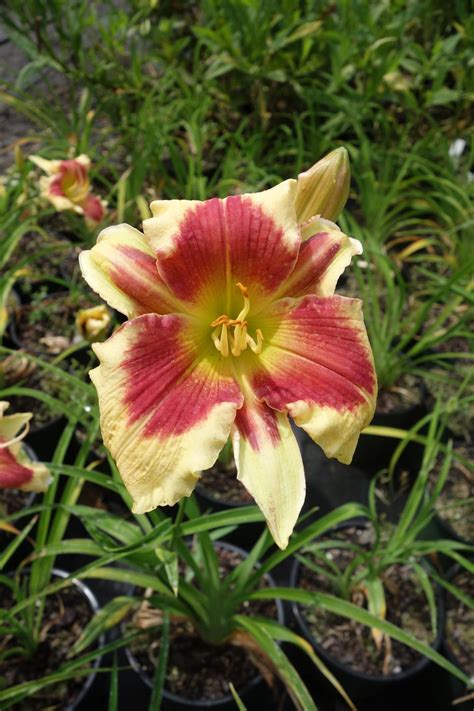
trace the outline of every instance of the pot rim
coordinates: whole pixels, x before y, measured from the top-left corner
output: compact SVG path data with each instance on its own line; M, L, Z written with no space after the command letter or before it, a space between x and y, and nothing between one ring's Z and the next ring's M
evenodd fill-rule
M86 678L85 682L77 694L67 706L65 706L63 711L75 711L80 702L83 700L91 687L96 677L98 668L103 657L100 654L94 661L91 666L92 671ZM86 599L93 613L96 614L100 608L99 602L91 589L80 580L76 578L72 577L71 582L83 595ZM70 573L60 568L52 567L52 574L63 579L70 577ZM97 646L99 649L103 647L105 642L105 637L102 633L97 640ZM29 568L24 571L25 575L29 572Z
M210 699L206 700L198 699L191 699L177 695L163 688L163 697L171 701L192 707L202 706L208 708L218 707L227 703L235 703L233 696L229 693L217 699ZM125 649L128 662L132 668L146 685L151 689L153 688L153 681L148 675L140 666L135 657L128 646ZM249 553L240 547L225 541L218 540L213 543L225 549L240 553L247 557ZM262 680L262 676L257 672L256 676L247 683L239 692L242 696L255 688ZM284 606L281 600L276 598L274 601L277 609L277 620L280 624L284 624L285 617ZM270 573L265 574L271 587L275 587L276 583ZM261 563L257 561L256 568L260 567Z
M245 502L232 502L225 499L219 499L211 494L209 489L207 489L200 479L196 485L195 493L197 493L200 497L213 504L219 505L226 508L239 508L249 506L256 505L253 500Z
M461 669L468 675L468 672L463 667L460 661L449 642L448 635L446 634L447 624L447 611L446 598L449 593L449 591L443 588L443 592L445 600L445 613L444 628L445 632L443 640L443 647L446 655L450 660L453 663ZM445 578L446 582L452 582L453 578L459 573L463 571L469 573L464 568L457 563L455 563L446 571Z
M65 707L64 711L74 711L89 691L97 675L97 669L100 665L102 657L98 656L94 661L91 666L93 670L86 678L85 684L73 700ZM100 607L98 600L90 588L77 578L72 577L71 581L81 592L87 600L94 615L99 611ZM52 573L59 577L65 578L69 577L70 573L58 568L53 568ZM103 634L98 637L97 644L98 648L102 648L105 642L105 638Z
M339 670L355 678L381 685L407 680L418 674L433 661L424 656L410 668L399 673L382 676L369 674L365 672L360 672L347 665L323 648L315 639L302 613L301 605L292 601L291 606L292 612L304 635L320 656ZM435 591L437 603L437 633L436 637L429 646L435 650L439 649L443 641L445 621L445 611L442 596L438 585ZM295 559L292 566L290 576L290 586L298 589L299 573L302 566L299 560ZM352 521L346 521L331 529L334 531L362 525L359 518Z

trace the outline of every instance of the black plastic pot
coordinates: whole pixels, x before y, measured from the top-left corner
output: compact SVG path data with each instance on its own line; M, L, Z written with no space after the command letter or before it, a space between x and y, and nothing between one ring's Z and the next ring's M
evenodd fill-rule
M362 434L353 457L352 464L363 471L368 475L372 476L382 469L388 468L392 456L399 444L400 440L388 437ZM370 425L410 430L426 413L426 408L423 401L419 404L411 406L403 410L399 410L387 413L376 413ZM417 473L421 465L423 453L423 446L415 442L411 442L405 448L398 462L398 469L403 469L413 474Z
M459 679L449 674L449 683L451 691L452 699L457 699L468 695L472 690L468 690ZM443 653L454 665L461 669L467 674L467 670L463 669L462 664L450 645L446 633L443 642ZM446 575L446 579L448 582L452 582L455 576L462 570L460 566L454 564L448 571ZM461 711L472 711L472 698L461 704L456 704L455 708ZM445 590L445 597L448 593Z
M163 711L181 711L214 709L216 711L235 711L236 705L231 694L227 694L219 699L211 700L191 700L172 693L164 689L162 707ZM264 709L273 708L273 701L270 690L261 675L257 673L255 677L243 689L237 689L238 694L249 711L259 708ZM151 690L153 686L153 681L139 665L132 652L127 647L126 654L131 667L138 675L146 686ZM217 544L224 549L237 552L245 557L249 554L241 548L220 540ZM284 625L284 606L280 600L275 599L277 610L277 618L279 623ZM265 576L272 588L276 583L268 572Z
M99 666L102 658L99 656L93 661L91 673L84 678L84 682L80 690L72 700L71 698L66 706L62 707L62 711L77 711L81 708L87 708L81 705L89 691L94 683L96 676L96 670ZM93 613L96 614L99 610L99 605L97 599L90 589L82 582L76 579L72 579L72 585L80 591L86 600ZM66 578L71 574L61 569L53 568L52 572L54 576L61 578ZM104 638L102 635L96 644L101 648L104 644Z
M385 711L398 711L405 705L409 708L429 708L443 710L448 707L449 691L444 677L438 668L427 658L422 658L410 669L399 673L379 677L356 671L329 653L315 640L298 604L293 602L292 610L298 631L310 642L316 653L332 672L355 703L359 711L375 711L381 709ZM438 652L442 643L445 617L442 599L438 594L438 634L431 646ZM301 563L295 560L291 571L290 586L298 588ZM309 675L310 680L315 678L314 667L310 668L304 661L303 679ZM343 524L340 528L355 524ZM316 681L319 685L321 680L317 677ZM428 702L432 695L433 703ZM420 703L415 703L418 697Z
M41 425L31 427L26 438L28 443L35 451L41 461L50 461L54 453L57 444L65 426L67 421L63 415L58 415Z
M450 524L437 513L436 513L434 517L435 523L439 529L442 534L438 537L443 537L454 540L469 546L474 546L474 542L469 540L465 539L457 534Z
M96 676L96 671L94 671L86 677L83 687L76 697L71 701L65 709L65 711L74 711L79 708L80 704L85 698L94 683ZM87 600L92 611L95 615L99 610L99 604L95 596L88 586L86 586L81 580L73 579L73 585L80 590ZM54 575L65 578L70 574L60 569L54 568L53 571ZM96 670L100 665L101 657L97 657L93 663L93 669ZM98 646L103 647L105 637L101 636L98 641Z

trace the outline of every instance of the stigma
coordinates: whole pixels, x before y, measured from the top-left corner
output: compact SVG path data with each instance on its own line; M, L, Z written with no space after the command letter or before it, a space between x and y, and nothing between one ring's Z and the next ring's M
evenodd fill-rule
M256 339L248 334L248 326L246 318L250 310L250 301L247 288L239 282L236 285L242 295L244 303L241 310L235 319L230 318L225 314L221 315L209 324L215 329L212 333L212 339L216 349L220 352L223 357L227 357L231 354L237 358L248 346L253 352L257 354L261 353L264 339L260 329L256 329L255 333Z

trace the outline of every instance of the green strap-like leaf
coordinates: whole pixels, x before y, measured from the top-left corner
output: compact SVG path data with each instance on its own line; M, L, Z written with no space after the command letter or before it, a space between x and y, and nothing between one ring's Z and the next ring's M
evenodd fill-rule
M154 674L152 693L149 707L149 711L160 711L168 661L169 647L169 636L170 618L169 613L165 611L163 617L163 621L160 627L160 651Z
M271 661L273 669L278 674L285 685L294 703L299 711L317 711L317 708L307 688L295 668L290 662L278 644L272 638L266 629L255 619L244 616L237 616L234 618L238 628L245 630L254 640L262 651Z
M69 652L69 657L75 656L83 651L88 647L107 630L112 628L121 622L124 618L133 608L137 602L135 598L124 596L119 596L106 603L93 617L83 630L80 636Z
M344 699L348 705L353 711L357 711L354 704L340 683L320 658L316 655L314 650L308 641L274 620L259 617L255 618L261 626L267 631L274 640L291 643L298 647L304 652Z

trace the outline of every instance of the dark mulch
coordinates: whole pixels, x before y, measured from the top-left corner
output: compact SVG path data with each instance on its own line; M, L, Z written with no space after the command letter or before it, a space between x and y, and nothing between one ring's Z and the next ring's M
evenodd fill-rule
M16 489L0 489L0 517L11 515L21 510L28 502L31 497L31 493Z
M237 472L235 464L231 464L227 469L217 464L209 470L204 471L198 485L198 491L203 494L216 501L222 503L241 505L249 504L253 502L252 498L245 488L237 478Z
M378 394L376 410L378 414L385 414L405 411L420 405L423 401L424 394L422 382L418 377L408 374L403 376L395 385L387 389L381 389Z

